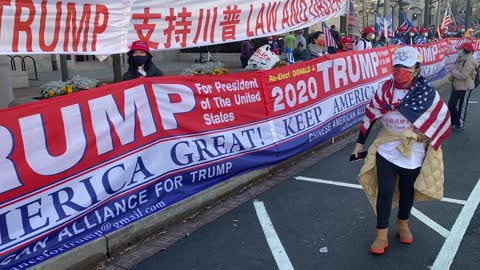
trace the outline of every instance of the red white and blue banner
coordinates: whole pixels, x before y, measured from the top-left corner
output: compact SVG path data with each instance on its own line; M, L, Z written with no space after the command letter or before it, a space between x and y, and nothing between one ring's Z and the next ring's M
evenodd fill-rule
M443 77L448 73L448 69L446 68L447 54L449 47L449 45L446 40L441 40L443 41L439 41L423 45L417 45L415 46L419 51L422 56L423 60L421 68L421 75L428 79L429 81L433 81L439 79Z
M0 111L0 178L0 269L23 269L33 266L149 216L236 175L277 163L328 140L360 122L366 104L383 82L391 78L392 53L395 47L382 48L329 55L309 61L267 71L218 76L185 76L150 78L124 82L74 94L20 106ZM425 75L434 78L444 70L439 68L446 59L445 41L420 48L425 60Z

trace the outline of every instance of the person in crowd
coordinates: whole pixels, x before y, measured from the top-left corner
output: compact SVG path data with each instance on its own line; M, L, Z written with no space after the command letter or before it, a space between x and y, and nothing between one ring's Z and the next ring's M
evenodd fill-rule
M284 41L284 45L285 51L288 47L290 50L290 51L294 51L295 47L295 39L296 39L294 34L292 33L294 32L290 32L289 34L285 36ZM304 45L306 44L304 43L303 43Z
M375 30L372 26L368 26L363 29L361 38L357 40L356 45L356 50L364 50L373 48L372 41L375 41Z
M418 38L417 39L419 43L417 44L427 44L429 40L429 30L426 28L424 27L420 29L420 34Z
M129 65L128 70L123 76L124 81L138 78L143 77L152 77L163 76L162 71L158 69L152 61L152 56L148 45L146 42L138 40L133 42L129 48L128 57L128 63Z
M340 33L336 30L336 26L335 25L331 25L330 30L330 32L332 36L335 41L336 44L339 45L340 39Z
M414 200L442 199L444 189L423 189L419 187L432 186L443 187L443 163L440 145L449 134L451 129L447 106L443 102L438 93L425 78L419 75L422 57L416 48L409 46L405 46L395 50L393 58L393 80L387 81L379 88L366 108L366 113L360 124L360 134L351 157L353 161L363 150L364 144L376 120L380 119L383 127L370 147L366 156L365 163L359 174L359 180L377 216L376 237L370 248L372 254L383 254L389 245L388 235L389 225L389 219L392 208L399 206L397 218L397 228L400 242L406 244L413 244L414 238L409 227L409 219ZM437 107L446 109L439 110L439 114L431 113L430 108ZM435 171L435 178L430 174Z
M301 43L305 45L306 43L307 45L307 41L303 35L304 33L302 29L295 31L295 39L294 48L297 48L299 43Z
M324 33L320 31L319 31L312 33L309 38L309 42L308 49L312 58L314 58L328 54L328 50L326 46L326 42Z
M429 41L433 41L436 37L438 41L438 34L436 30L436 26L435 25L431 25L428 29L428 33L427 42Z
M354 49L354 43L353 39L348 36L346 36L342 38L341 37L340 41L338 53L344 52L351 51Z
M458 52L458 56L451 71L449 79L452 83L452 89L450 98L448 103L451 116L452 125L458 130L463 130L464 128L467 112L468 102L472 89L476 88L474 82L478 65L477 61L474 56L474 50L472 42L465 42L464 44L457 48Z
M388 40L390 40L393 38L390 31L387 33L388 37L389 38L385 37L385 33L386 32L382 31L381 36L379 40L375 45L375 48L379 48L385 46L387 46L389 44Z
M297 48L294 49L293 53L293 57L295 62L299 62L306 61L311 59L311 56L309 50L306 49L304 44L300 43L299 43L297 47Z
M405 36L406 40L406 44L409 45L414 45L415 43L415 38L418 33L418 31L415 27L411 27L407 32Z
M278 45L279 44L275 41L273 36L269 36L267 39L267 44L270 45L271 51L277 55L280 55L280 51Z
M407 28L402 26L403 27L398 27L398 28L394 36L391 41L392 44L399 45L404 45L406 44L406 40L405 33L407 32Z
M243 68L247 67L249 59L255 52L255 50L250 40L246 40L241 43L241 53L240 57L242 68Z

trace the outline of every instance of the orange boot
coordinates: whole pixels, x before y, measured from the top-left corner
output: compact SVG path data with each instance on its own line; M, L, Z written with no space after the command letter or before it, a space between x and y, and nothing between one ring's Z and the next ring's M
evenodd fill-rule
M409 228L408 222L408 218L407 220L402 220L398 219L397 222L397 227L399 235L399 239L401 243L408 244L410 244L414 242L413 236Z
M372 243L371 248L371 253L379 255L384 253L386 248L388 248L388 228L384 229L377 229L376 232L376 237L374 242Z

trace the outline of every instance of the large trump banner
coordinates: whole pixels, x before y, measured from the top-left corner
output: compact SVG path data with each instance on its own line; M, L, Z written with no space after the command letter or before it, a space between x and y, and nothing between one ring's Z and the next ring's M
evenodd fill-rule
M152 0L98 0L60 0L56 1L40 0L1 0L0 5L0 54L39 53L68 53L106 55L128 51L128 45L135 40L144 40L154 50L177 49L245 40L265 36L278 34L310 26L323 21L346 14L348 1L334 0L248 0L213 1L189 0L180 1Z
M330 55L297 64L266 71L217 76L187 76L147 78L124 82L78 93L73 98L69 95L7 109L0 111L0 179L0 269L26 269L145 218L234 176L279 162L326 141L359 123L367 103L384 82L391 79L393 46L375 49ZM420 47L425 62L422 74L432 80L442 77L446 72L448 45L446 40Z

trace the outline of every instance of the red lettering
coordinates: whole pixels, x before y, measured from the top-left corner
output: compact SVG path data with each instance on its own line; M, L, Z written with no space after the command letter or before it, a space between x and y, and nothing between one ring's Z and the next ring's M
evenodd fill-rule
M259 33L261 30L264 35L265 33L264 28L263 15L265 7L265 5L266 4L262 3L262 6L257 16L256 23L255 31L256 35L259 35Z
M237 39L236 38L236 27L240 22L240 17L241 11L236 4L233 7L229 5L223 12L223 21L221 21L219 25L222 27L222 41L233 40Z
M161 19L161 14L159 13L150 13L150 8L144 8L144 9L143 13L133 14L132 17L133 20L142 20L142 23L134 24L134 29L135 29L140 40L145 41L148 45L149 47L157 49L159 45L159 42L155 42L151 41L151 37L157 25L153 23L149 23L150 18L151 19ZM143 30L148 30L146 36L143 32Z
M108 24L109 16L109 11L107 7L105 5L97 4L96 7L96 13L94 21L93 35L92 46L92 51L96 51L97 38L99 34L102 34L106 29ZM103 21L100 25L100 18L103 17Z
M310 0L310 6L309 11L310 15L311 15L315 18L319 15L317 9L316 11L315 6L313 2L315 0Z
M39 45L41 50L45 52L49 52L54 51L57 45L59 40L60 26L62 14L62 2L57 2L56 7L56 16L55 23L54 36L51 44L49 45L46 44L45 32L47 15L47 0L43 0L41 6L42 11L41 13L41 17L39 35Z
M292 0L291 6L292 14L291 18L292 22L292 25L298 24L300 23L299 18L298 1L294 0Z
M10 0L0 0L0 38L1 36L2 23L3 13L3 7L6 6L10 6Z
M15 1L16 9L14 23L13 38L12 51L17 52L19 51L18 47L19 39L20 32L26 32L26 48L28 52L32 52L32 34L31 25L35 17L35 8L32 0L26 0L24 1ZM23 8L27 8L30 12L26 21L21 21L21 17Z
M303 18L300 19L304 22L308 22L307 12L308 8L306 1L307 0L301 0L300 3L300 7L302 12Z
M289 1L291 0L287 0L284 6L282 13L283 14L282 21L282 28L289 28L293 25L290 23L290 19L289 8ZM286 25L287 27L284 26Z
M168 24L168 27L164 30L164 34L166 37L166 41L164 44L164 48L171 48L172 38L175 34L175 41L180 44L181 47L186 47L187 43L187 36L191 31L190 27L192 26L192 21L187 19L192 17L192 13L188 11L184 6L181 12L178 12L177 16L175 16L174 8L170 8L170 12L168 16L164 17ZM215 26L216 18L216 13L217 9L215 7L213 26ZM214 37L213 33L213 28L212 29L211 38Z
M268 6L266 17L266 20L268 32L275 31L277 31L277 13L280 6L280 4L276 2L273 3L273 6L271 2L270 2Z
M88 37L90 17L91 15L91 4L84 4L82 16L80 22L80 26L77 31L76 7L75 3L67 3L67 11L66 26L65 30L64 51L68 51L69 40L70 34L70 28L72 28L73 51L78 51L78 47L82 31L84 32L83 39L83 51L87 50Z
M213 22L211 26L210 40L212 43L215 42L215 33L216 23L218 16L218 8L214 8ZM190 23L191 25L191 22ZM189 31L190 33L190 30Z
M250 9L248 17L247 26L247 36L250 37L254 36L255 35L253 31L250 30L250 24L253 11L253 6L254 5L250 4Z

